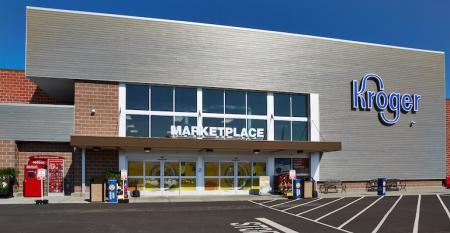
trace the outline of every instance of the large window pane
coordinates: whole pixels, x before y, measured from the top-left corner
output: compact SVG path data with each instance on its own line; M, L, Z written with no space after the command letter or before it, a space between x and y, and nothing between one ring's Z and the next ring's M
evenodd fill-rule
M129 161L128 164L128 175L131 176L143 176L143 162L141 161Z
M149 122L148 118L150 118L146 115L126 115L126 136L133 137L148 137L149 135Z
M257 129L263 129L264 131L264 136L263 138L256 137L258 136L257 134L255 139L254 137L253 139L252 135L249 135L251 139L262 140L266 140L267 138L267 120L260 120L252 119L248 119L247 122L247 128L250 129L252 128ZM254 131L250 132L253 133Z
M154 111L173 111L173 91L172 87L152 86L151 89L151 110Z
M290 98L289 94L286 94L274 93L274 112L275 116L290 116Z
M137 187L137 190L143 190L144 188L144 179L142 178L128 178L128 184L129 188L131 191L136 190Z
M247 114L250 115L266 115L267 113L267 93L263 92L247 92Z
M181 190L196 190L196 178L182 178L181 181Z
M170 191L174 191L179 189L179 179L177 178L165 178L164 181L164 190Z
M208 118L204 117L203 120L203 127L224 127L224 119L222 118Z
M293 123L292 121L292 140L295 141L307 141L308 139L308 122L298 122L294 121Z
M253 176L265 176L266 174L266 163L264 162L254 162L253 165Z
M197 112L197 89L195 88L177 88L179 87L175 88L175 111L178 112Z
M173 122L173 117L169 116L151 116L151 137L158 137L167 138L171 137L171 133L170 129Z
M179 163L177 162L165 162L164 165L164 176L179 176Z
M181 162L181 168L180 175L183 176L196 176L196 163L194 162Z
M160 190L161 185L160 182L161 181L160 178L146 178L145 184L145 188L146 190L155 191Z
M288 173L291 168L291 159L289 158L275 158L275 174L277 175L283 173Z
M223 176L234 176L234 162L221 162L220 165L220 175Z
M193 117L179 116L175 116L175 125L178 126L197 126L197 117Z
M219 174L219 163L217 162L205 162L205 166L204 170L205 172L205 176L218 176Z
M308 97L305 95L292 95L292 116L297 117L308 117Z
M235 119L227 118L229 119L225 119L225 126L231 128L233 128L233 132L235 130L236 133L240 135L243 128L245 128L245 123L246 123L245 119ZM227 135L227 137L233 137L234 132L232 133Z
M249 162L239 162L238 165L238 176L250 176L252 175L251 170L251 163Z
M215 89L203 89L203 98L202 96L203 102L203 112L208 113L224 113L224 92L223 90Z
M226 103L225 109L225 113L228 114L246 114L245 109L245 92L239 91L234 91L226 90L225 93L225 105Z
M233 190L234 188L234 178L221 178L220 181L220 189L223 190Z
M253 187L252 186L251 178L238 178L238 190L249 190Z
M212 190L218 190L219 184L219 179L217 178L206 178L204 179L205 181L205 190L209 191Z
M145 176L160 176L160 162L158 161L147 161L145 164Z
M290 133L291 135L290 121L275 121L274 126L274 136L275 140L291 140Z
M126 84L126 109L135 110L149 110L149 87L148 85L144 85Z
M299 173L304 174L309 174L309 158L293 158L292 161L292 169L296 170L296 173L299 174Z

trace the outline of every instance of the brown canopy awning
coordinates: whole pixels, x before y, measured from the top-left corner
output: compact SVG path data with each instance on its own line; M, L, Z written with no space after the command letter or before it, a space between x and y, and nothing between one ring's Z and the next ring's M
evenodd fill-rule
M108 149L114 148L127 149L142 149L146 148L159 149L189 149L200 150L204 149L245 151L246 150L251 151L255 150L266 151L293 151L316 152L320 152L341 151L341 142L332 142L288 141L262 141L240 140L201 139L173 138L146 138L124 137L81 136L71 136L71 145L76 147L89 149L90 148L98 147Z

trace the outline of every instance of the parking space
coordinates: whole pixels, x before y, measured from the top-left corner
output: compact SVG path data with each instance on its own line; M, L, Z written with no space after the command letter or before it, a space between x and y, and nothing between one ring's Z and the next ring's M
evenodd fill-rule
M370 232L374 233L401 232L424 232L428 233L441 232L450 232L450 215L449 211L450 201L450 195L409 195L407 196L387 196L383 197L369 196L337 198L333 198L290 200L279 200L271 206L259 203L258 205L264 206L282 213L311 221L328 227L332 230L336 230L344 232Z

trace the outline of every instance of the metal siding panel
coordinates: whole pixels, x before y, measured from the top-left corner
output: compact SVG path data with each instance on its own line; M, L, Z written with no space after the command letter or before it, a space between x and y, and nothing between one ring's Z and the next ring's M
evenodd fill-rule
M66 106L32 105L28 105L0 104L0 139L8 140L31 141L53 141L66 142L70 141L70 135L73 134L74 124L74 110L73 106Z
M321 138L330 141L343 141L343 150L339 152L325 153L321 160L321 179L363 180L381 176L414 179L442 179L445 175L444 54L362 44L250 30L150 20L28 9L27 20L27 76L180 85L277 91L303 93L318 93L320 97ZM350 83L352 79L359 79L368 72L377 73L383 77L387 92L414 93L422 95L421 110L415 114L402 114L400 121L395 126L387 127L380 124L375 111L368 112L352 111L350 107ZM413 127L408 127L411 120L418 123Z

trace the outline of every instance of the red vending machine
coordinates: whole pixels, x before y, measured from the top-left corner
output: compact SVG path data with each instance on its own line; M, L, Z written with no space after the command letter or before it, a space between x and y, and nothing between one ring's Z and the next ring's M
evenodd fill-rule
M44 193L47 192L49 196L60 196L64 195L64 158L55 156L31 156L28 161L28 165L25 165L24 172L24 190L23 195L26 197L41 197L41 189L40 180L37 179L37 170L41 168L47 169L47 178L45 182L44 189Z

